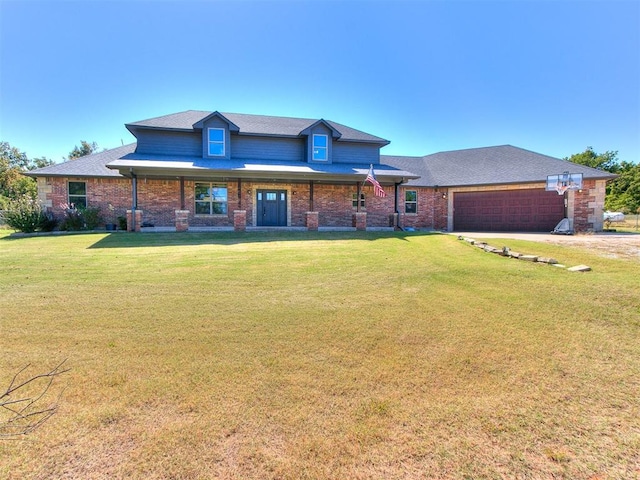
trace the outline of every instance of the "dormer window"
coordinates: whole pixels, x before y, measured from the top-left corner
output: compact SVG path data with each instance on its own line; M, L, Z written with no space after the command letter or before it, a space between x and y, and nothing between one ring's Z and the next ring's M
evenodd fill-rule
M317 134L313 134L313 153L312 157L314 161L328 161L328 139L327 135Z
M208 156L225 156L225 130L221 128L208 128Z

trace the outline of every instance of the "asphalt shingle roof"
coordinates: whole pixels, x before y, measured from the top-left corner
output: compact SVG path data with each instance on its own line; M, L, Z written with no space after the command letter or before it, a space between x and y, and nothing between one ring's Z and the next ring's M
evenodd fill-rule
M409 185L418 186L460 186L528 183L545 181L548 175L560 174L566 171L573 173L582 173L584 179L603 179L616 178L614 174L570 162L509 145L441 152L421 157L402 157L381 155L381 162L420 175L419 179L409 181Z
M304 130L320 120L300 118L271 116L220 112L220 114L239 127L239 133L244 134L297 137ZM126 125L130 130L138 128L170 129L174 130L193 131L193 125L215 112L190 110L182 112L130 123ZM370 142L384 144L389 144L387 140L329 120L324 120L341 134L340 141Z
M25 173L27 176L62 176L85 177L121 177L117 170L113 170L106 167L107 164L135 151L136 143L130 144L96 153L61 163L48 166Z

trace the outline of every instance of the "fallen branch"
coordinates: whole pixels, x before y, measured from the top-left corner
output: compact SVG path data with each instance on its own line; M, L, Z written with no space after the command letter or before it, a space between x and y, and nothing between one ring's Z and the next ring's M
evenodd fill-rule
M0 414L0 439L14 438L30 433L40 426L56 413L62 390L58 395L56 401L46 406L40 406L50 389L56 377L71 370L63 367L66 361L64 360L50 371L45 373L39 374L20 380L21 375L30 367L29 363L14 375L5 391L0 394L0 410L4 415Z

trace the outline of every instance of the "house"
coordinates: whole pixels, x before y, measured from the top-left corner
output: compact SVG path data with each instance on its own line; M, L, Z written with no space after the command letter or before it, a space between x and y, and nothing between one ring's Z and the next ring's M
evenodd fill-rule
M40 201L58 217L64 214L63 204L100 207L106 222L115 222L115 216L127 215L129 230L166 229L181 231L198 229L297 228L307 230L330 229L382 229L407 228L457 231L488 230L550 231L564 216L570 217L576 230L601 230L606 182L614 175L508 145L447 152L418 157L380 155L380 150L390 141L329 120L198 111L191 110L127 124L126 128L137 138L135 143L29 172L37 180ZM547 176L567 171L583 174L583 189L562 195L545 190ZM375 196L373 184L364 182L370 167L387 196Z

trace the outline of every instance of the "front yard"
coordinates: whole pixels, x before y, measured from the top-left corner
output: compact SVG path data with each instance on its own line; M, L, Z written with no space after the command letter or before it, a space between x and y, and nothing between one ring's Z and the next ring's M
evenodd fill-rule
M587 263L594 271L583 274L487 254L451 236L404 233L91 234L14 239L0 232L0 389L6 387L14 373L29 363L33 372L46 371L65 359L71 370L56 379L46 399L59 402L59 412L30 435L17 440L0 440L0 478L288 479L401 478L497 478L640 479L640 298L635 259L605 258L576 247L513 241L513 248L555 258L568 265Z

